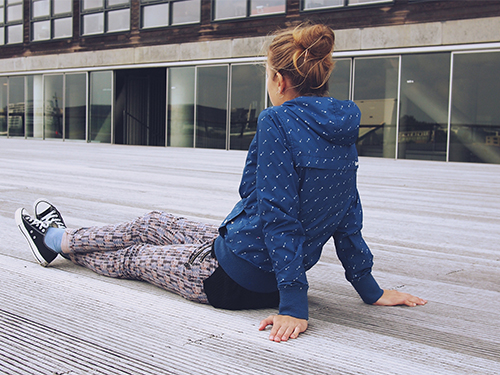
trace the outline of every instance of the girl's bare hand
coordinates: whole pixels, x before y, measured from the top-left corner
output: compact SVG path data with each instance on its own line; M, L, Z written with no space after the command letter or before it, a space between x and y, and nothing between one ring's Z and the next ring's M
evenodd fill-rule
M294 339L298 337L300 333L305 331L308 326L308 321L304 319L300 319L285 315L272 315L260 322L259 330L264 330L267 326L271 325L273 326L269 335L269 339L276 342L287 341L289 338Z

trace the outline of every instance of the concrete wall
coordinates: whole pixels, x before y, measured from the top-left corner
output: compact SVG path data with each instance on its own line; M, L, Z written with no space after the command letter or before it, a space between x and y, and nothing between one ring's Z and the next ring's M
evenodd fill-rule
M262 55L267 37L231 39L219 41L212 41L116 49L53 55L21 57L1 60L1 73L15 73L41 71L60 69L101 68L115 66L177 62L249 57ZM490 17L477 19L454 21L438 22L340 30L336 32L336 51L341 52L371 50L375 51L391 48L438 46L500 42L500 17Z

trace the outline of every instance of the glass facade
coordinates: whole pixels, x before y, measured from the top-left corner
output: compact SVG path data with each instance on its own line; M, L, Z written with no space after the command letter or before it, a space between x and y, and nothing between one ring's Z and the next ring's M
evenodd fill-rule
M499 103L500 93L500 51L495 52L475 53L458 53L454 55L453 66L450 139L449 160L454 161L500 163L500 107Z
M72 36L72 29L73 25L72 20L72 0L31 0L31 41L38 41L62 38L68 38Z
M434 54L426 54L406 55L402 56L401 69L401 88L400 99L401 103L398 139L398 158L437 160L446 161L448 122L449 82L451 53L436 53Z
M390 3L394 0L302 0L302 10L312 10L326 8L330 8L348 6L366 5L370 4L383 3Z
M167 146L180 147L194 147L194 131L195 75L195 67L182 67L180 68L170 68L168 71L168 96L167 135Z
M212 148L225 149L226 147L228 92L228 65L217 66L199 67L197 69L196 113L195 146L203 148Z
M337 59L329 84L329 95L341 100L353 99L363 112L357 146L360 156L463 162L479 162L500 164L500 108L497 104L500 97L500 50L493 51L416 53L390 56L343 58ZM166 135L159 133L160 141L147 143L177 147L189 147L246 150L255 135L258 115L269 103L266 93L264 67L262 62L236 62L227 64L166 67L167 87L164 99L155 104L155 108L165 102L166 124L162 116L157 128L166 130ZM69 139L111 143L116 135L124 127L122 118L114 113L114 71L92 71L0 77L0 136Z
M214 0L214 20L221 20L265 15L285 13L286 9L286 0Z
M90 92L89 115L89 140L96 142L111 143L112 122L113 84L113 73L110 71L105 71L103 72L90 72Z
M184 0L180 1L162 0L141 0L141 28L148 28L165 27L171 25L176 25L196 23L200 22L201 14L201 0Z
M125 31L130 29L130 0L81 0L81 23L82 35L92 35L106 33Z
M358 152L360 156L369 156L395 158L396 129L398 101L399 57L378 57L374 58L354 58L354 76L353 99L359 107L362 113L358 142Z

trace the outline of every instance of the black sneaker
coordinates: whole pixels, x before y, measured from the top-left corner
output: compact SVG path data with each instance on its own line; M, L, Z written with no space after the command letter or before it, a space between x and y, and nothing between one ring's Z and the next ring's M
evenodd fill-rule
M49 224L49 226L56 227L60 229L65 229L66 225L60 213L54 205L47 201L43 199L38 199L34 204L34 210L36 219L40 220Z
M35 217L39 220L48 224L49 226L54 227L61 229L66 229L66 225L63 219L61 214L56 207L46 200L41 198L34 203L34 207ZM65 253L59 253L62 257L69 260L70 259Z
M35 258L39 263L41 265L45 267L51 263L56 258L58 254L46 246L44 242L44 238L48 228L49 224L33 218L30 216L24 208L21 208L16 211L15 215L16 223L22 233L26 239Z

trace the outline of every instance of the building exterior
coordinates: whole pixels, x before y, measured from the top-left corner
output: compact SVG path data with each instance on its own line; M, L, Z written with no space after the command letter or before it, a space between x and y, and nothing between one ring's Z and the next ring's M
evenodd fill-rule
M175 147L195 147L245 150L254 136L258 113L269 104L266 93L263 48L269 34L277 29L307 21L327 24L336 31L336 67L330 80L330 94L339 99L353 99L362 110L362 122L357 146L360 155L404 159L500 163L500 1L358 0L0 0L0 136Z

